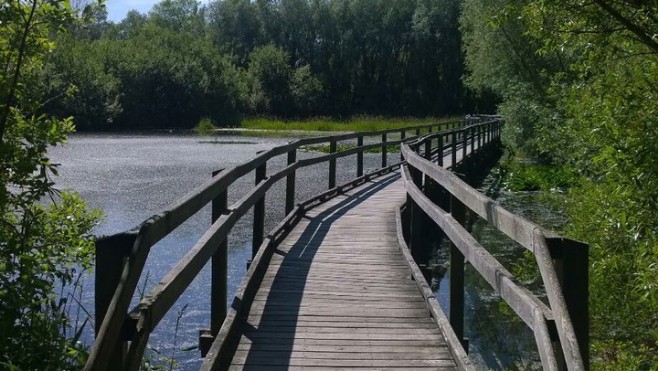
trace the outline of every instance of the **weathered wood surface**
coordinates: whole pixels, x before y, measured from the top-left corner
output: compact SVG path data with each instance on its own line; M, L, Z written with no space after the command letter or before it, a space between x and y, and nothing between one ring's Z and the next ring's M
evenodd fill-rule
M270 369L341 368L456 369L442 333L431 318L423 297L411 278L411 272L400 251L397 240L395 210L404 200L405 194L399 174L391 174L366 183L309 211L275 250L261 284L251 304L230 369Z

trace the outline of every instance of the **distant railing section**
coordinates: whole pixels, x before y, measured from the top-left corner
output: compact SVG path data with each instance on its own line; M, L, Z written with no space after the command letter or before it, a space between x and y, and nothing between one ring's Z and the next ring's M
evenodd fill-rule
M456 148L458 139L467 135L465 131L455 131L455 128L464 126L464 121L419 125L400 129L346 134L297 140L271 149L242 164L213 173L212 178L174 203L164 211L143 222L135 229L98 239L96 243L95 303L96 339L85 367L86 370L136 370L140 367L150 334L205 265L211 260L211 309L210 328L200 334L200 347L203 355L217 336L227 314L227 237L237 222L253 208L252 256L256 255L260 247L273 237L264 235L265 198L268 191L275 183L286 178L285 214L300 213L313 202L318 202L368 179L398 168L401 163L388 165L388 150L393 146L401 145L423 134L427 135L442 130L446 133L457 133L448 138L443 137L442 147L451 145ZM207 204L212 204L212 225L189 251L133 309L129 308L151 249L156 243L168 235ZM315 198L300 204L295 204L296 171L302 168L328 162L328 191ZM336 159L347 156L356 156L357 178L346 186L336 187ZM235 181L254 172L254 187L235 203L228 205L227 191ZM381 149L381 167L370 175L364 175L364 152L374 149ZM329 154L301 160L297 159L297 152L302 146L324 144L329 146ZM287 166L280 171L267 173L268 160L283 155L287 156ZM477 121L482 119L469 117L466 121L470 136L479 133L478 140L483 139L487 131L480 131ZM355 141L357 146L341 151L337 150L339 142Z
M429 218L434 226L451 241L450 258L450 288L449 321L460 342L468 348L464 333L464 268L465 258L525 323L533 331L543 368L547 370L585 370L589 368L588 307L588 245L556 236L537 225L508 211L464 182L454 173L443 168L443 156L433 156L433 142L438 141L438 148L451 150L452 166L457 163L456 157L460 148L465 158L467 145L478 149L497 144L501 133L502 120L494 116L480 116L468 118L479 124L473 125L467 119L467 125L452 131L428 134L411 143L402 145L402 154L405 161L402 171L408 198L406 205L408 216L405 227L411 251L427 248L419 236L431 233L425 224L419 232L420 220ZM548 306L519 283L465 228L467 212L477 215L534 254L548 299ZM468 156L476 156L479 151Z

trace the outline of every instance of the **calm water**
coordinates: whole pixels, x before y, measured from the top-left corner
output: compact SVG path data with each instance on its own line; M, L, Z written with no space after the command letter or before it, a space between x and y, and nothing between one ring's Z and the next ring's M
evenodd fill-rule
M252 158L259 152L289 142L291 138L261 138L230 136L206 139L191 135L80 135L70 137L67 146L52 148L49 153L53 162L60 163L60 175L56 180L57 188L75 190L87 201L90 207L104 210L104 221L95 231L96 235L106 235L132 228L154 214L159 212L209 178L212 171L233 166ZM190 286L151 336L149 347L152 360L174 356L180 369L196 369L200 364L199 354L196 349L185 351L198 345L198 329L209 327L209 270L207 266ZM194 244L210 225L210 209L206 207L167 238L152 248L134 303L138 301L140 292L151 290L159 281ZM244 274L247 260L251 253L251 218L249 214L236 226L229 237L229 304ZM328 184L327 164L321 164L298 171L296 201L302 201L326 189ZM284 215L285 180L275 185L266 198L266 230L272 229ZM247 192L254 183L253 174L249 174L235 183L229 190L229 203L235 202ZM355 156L338 160L338 184L355 177ZM82 294L81 303L93 316L93 280L87 279ZM377 154L365 154L365 172L376 169L381 156ZM268 161L268 173L285 167L285 155ZM298 152L299 159L321 155L319 152ZM90 343L93 339L93 329L89 328L84 339ZM395 161L399 154L390 154L389 163ZM181 320L176 334L174 330L179 316Z
M503 370L542 370L541 365L533 333L526 325L493 290L490 286L468 262L465 274L465 335L469 340L469 356L480 369ZM545 294L534 259L524 248L479 218L473 223L472 234L487 250L523 284L542 300L546 301ZM545 195L533 192L501 192L490 196L508 210L524 217L548 229L559 230L567 221L566 217L547 199L558 199L560 195ZM434 285L444 313L449 313L449 277L447 273L449 254L447 250L449 245L444 243L435 256L435 272ZM479 190L484 193L488 192L490 184L496 179L490 175Z

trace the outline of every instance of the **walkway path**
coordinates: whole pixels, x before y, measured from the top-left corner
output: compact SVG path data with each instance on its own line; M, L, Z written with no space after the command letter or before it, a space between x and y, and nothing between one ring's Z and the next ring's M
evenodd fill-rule
M310 367L332 368L421 369L456 369L441 332L431 317L398 245L396 234L395 209L402 204L405 194L399 174L395 173L368 182L309 211L275 251L262 283L253 301L231 368L236 369L306 369Z

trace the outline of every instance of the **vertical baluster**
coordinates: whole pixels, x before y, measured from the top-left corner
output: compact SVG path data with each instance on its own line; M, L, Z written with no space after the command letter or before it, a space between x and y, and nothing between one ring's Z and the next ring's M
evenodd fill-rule
M254 215L252 243L252 258L255 256L264 239L265 202L265 195L258 200L254 206ZM256 168L255 183L257 185L262 181L266 179L266 168L267 162Z
M213 255L211 259L211 297L210 301L211 307L210 330L200 330L199 337L199 347L202 357L205 357L220 329L226 317L227 311L227 277L228 245L225 238L219 245L218 249ZM226 189L211 201L211 223L215 223L223 213L227 212L228 206L228 194ZM212 172L213 177L220 173L222 170Z
M438 136L438 165L442 167L443 166L444 150L444 135L442 134Z
M465 159L467 155L467 149L468 133L468 129L465 129L461 131L462 133L462 159Z
M457 162L457 132L453 130L452 134L451 143L451 156L452 164L451 162L452 169L455 169Z
M296 172L296 171L294 171L287 176L286 187L286 194L285 215L289 214L294 208L295 200ZM288 167L296 162L296 148L287 153L287 161Z
M403 142L406 138L406 130L401 130L400 135L401 141ZM403 161L404 159L404 157L402 153L402 142L400 145L400 160Z
M382 150L381 161L381 167L384 168L387 166L387 158L388 154L387 141L387 133L382 133L381 136L382 145L381 152Z
M97 336L117 287L120 281L126 259L129 255L135 241L137 235L133 233L123 233L99 239L96 242L95 295L95 331ZM119 370L125 369L125 362L128 350L128 343L124 336L121 336L115 346L108 369Z
M449 319L452 327L457 337L462 343L464 349L468 351L468 345L467 341L464 337L464 264L465 258L459 249L451 241L450 254L450 282ZM451 214L456 221L463 225L465 221L465 206L455 197L451 195L450 206Z
M329 161L329 189L335 188L336 184L336 159L334 158ZM337 144L335 139L332 138L330 141L330 152L331 154L336 153L337 148Z
M364 157L363 150L360 150L357 154L357 177L361 177L363 175L364 169ZM363 141L363 136L359 135L357 139L357 144L358 148L363 146L364 139Z

